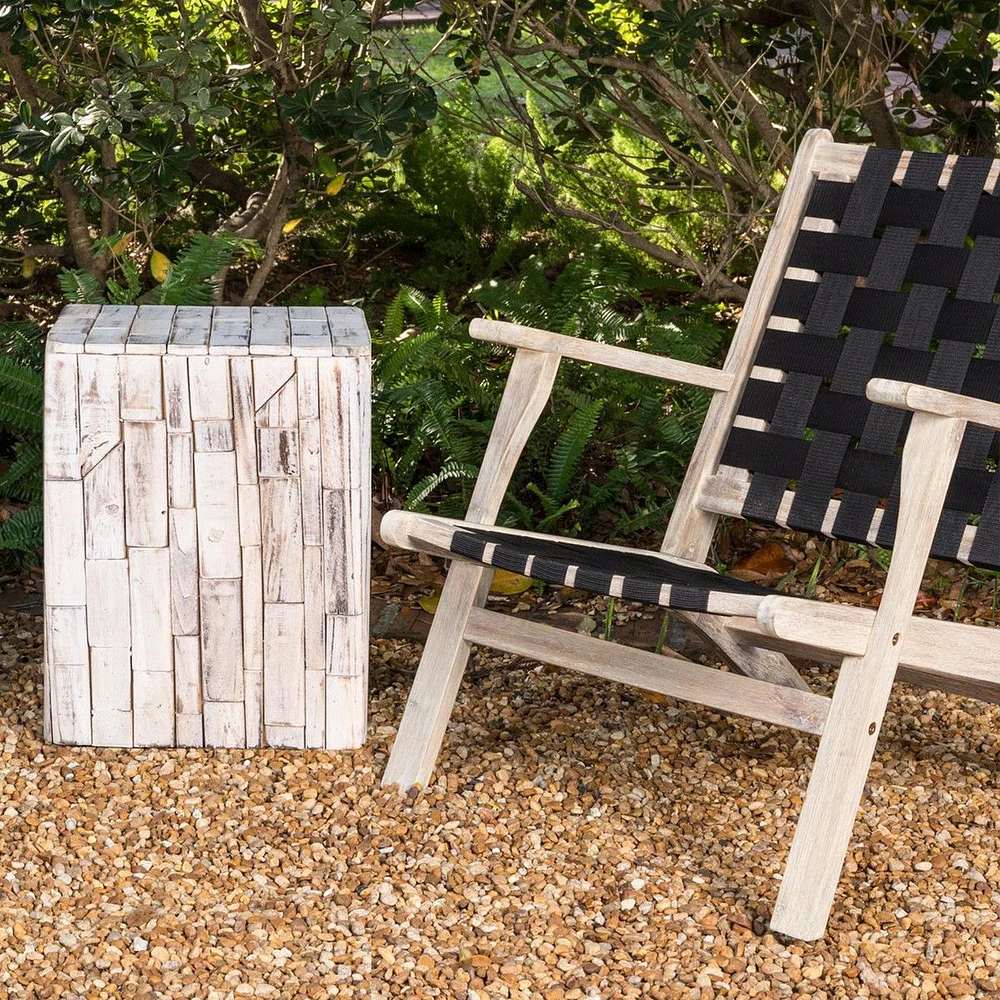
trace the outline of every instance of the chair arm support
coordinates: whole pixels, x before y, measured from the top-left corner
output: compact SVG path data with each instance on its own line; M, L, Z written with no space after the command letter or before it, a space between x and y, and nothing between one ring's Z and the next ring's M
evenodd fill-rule
M494 320L474 319L470 324L470 335L474 338L514 347L555 354L577 360L698 386L716 391L728 391L734 383L736 377L730 372L621 347Z
M867 397L874 402L902 409L961 419L973 424L1000 430L1000 404L918 384L875 378L868 382L866 390Z

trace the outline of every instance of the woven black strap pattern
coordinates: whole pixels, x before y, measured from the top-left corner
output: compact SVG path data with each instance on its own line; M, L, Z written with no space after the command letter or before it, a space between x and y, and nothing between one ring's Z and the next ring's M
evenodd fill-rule
M718 594L762 598L771 593L752 583L722 576L710 570L673 563L640 551L623 551L599 548L575 541L561 540L557 543L531 534L518 535L481 529L461 529L452 534L450 549L457 555L555 584L572 586L587 591L686 610L708 611L711 595Z
M805 218L835 222L837 232L820 232L806 224L798 235L788 266L819 273L818 282L785 276L755 364L785 375L752 377L741 401L740 415L766 422L766 430L732 427L721 462L753 474L742 513L751 519L775 522L785 490L795 491L787 522L793 528L826 534L891 548L897 529L901 448L909 423L909 414L866 401L865 386L873 376L915 382L1000 403L1000 195L984 190L993 161L979 158L958 158L945 187L940 186L945 156L913 153L900 184L893 180L902 155L896 150L869 149L855 183L817 180ZM955 559L968 526L977 525L967 561L982 567L1000 569L1000 434L970 426L965 437L932 550L935 557ZM780 319L800 321L804 329L790 333ZM832 526L827 519L834 498L841 502Z

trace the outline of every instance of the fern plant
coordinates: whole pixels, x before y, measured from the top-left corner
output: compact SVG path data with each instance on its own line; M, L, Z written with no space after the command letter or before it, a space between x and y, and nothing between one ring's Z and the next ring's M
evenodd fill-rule
M453 118L443 118L409 144L401 156L396 190L363 216L358 225L358 235L392 237L420 251L424 263L417 275L433 287L459 287L481 276L493 274L516 260L524 232L539 219L539 210L514 187L515 164L507 145L497 138L484 145L476 134Z
M165 279L144 295L138 262L119 249L125 237L120 233L94 243L94 253L111 253L114 266L103 287L92 273L67 269L59 275L60 286L66 299L71 302L95 304L130 304L139 300L160 305L211 305L214 299L217 275L236 261L241 254L258 255L258 243L222 230L215 234L197 233L168 268Z
M626 533L650 526L666 517L702 424L709 399L706 391L664 383L633 373L569 363L563 366L553 390L552 404L507 501L506 510L527 527L573 534L583 529ZM470 291L470 297L491 315L524 324L704 364L719 361L726 330L705 308L652 308L645 298L672 290L673 279L638 272L631 260L601 247L567 262L555 276L539 256L526 260L516 281L484 281ZM562 426L557 424L555 414L571 414Z
M13 501L16 506L0 524L0 553L9 561L20 565L27 561L41 544L42 424L43 401L42 352L43 334L34 324L0 323L0 438L4 439L9 462L0 474L0 501Z

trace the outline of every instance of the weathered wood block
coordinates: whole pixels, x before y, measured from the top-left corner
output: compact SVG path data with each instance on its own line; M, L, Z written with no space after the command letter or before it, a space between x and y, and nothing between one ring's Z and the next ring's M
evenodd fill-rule
M56 743L109 746L358 747L365 738L367 694L370 472L370 345L359 309L68 306L53 327L47 344L45 418L45 734Z

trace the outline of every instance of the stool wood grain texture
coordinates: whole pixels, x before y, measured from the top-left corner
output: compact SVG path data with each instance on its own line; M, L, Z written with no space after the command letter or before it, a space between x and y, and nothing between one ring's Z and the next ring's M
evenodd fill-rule
M69 305L48 336L45 367L44 482L45 550L45 737L54 743L98 746L359 747L365 740L367 710L368 597L370 574L370 339L362 312L354 307L275 308Z

